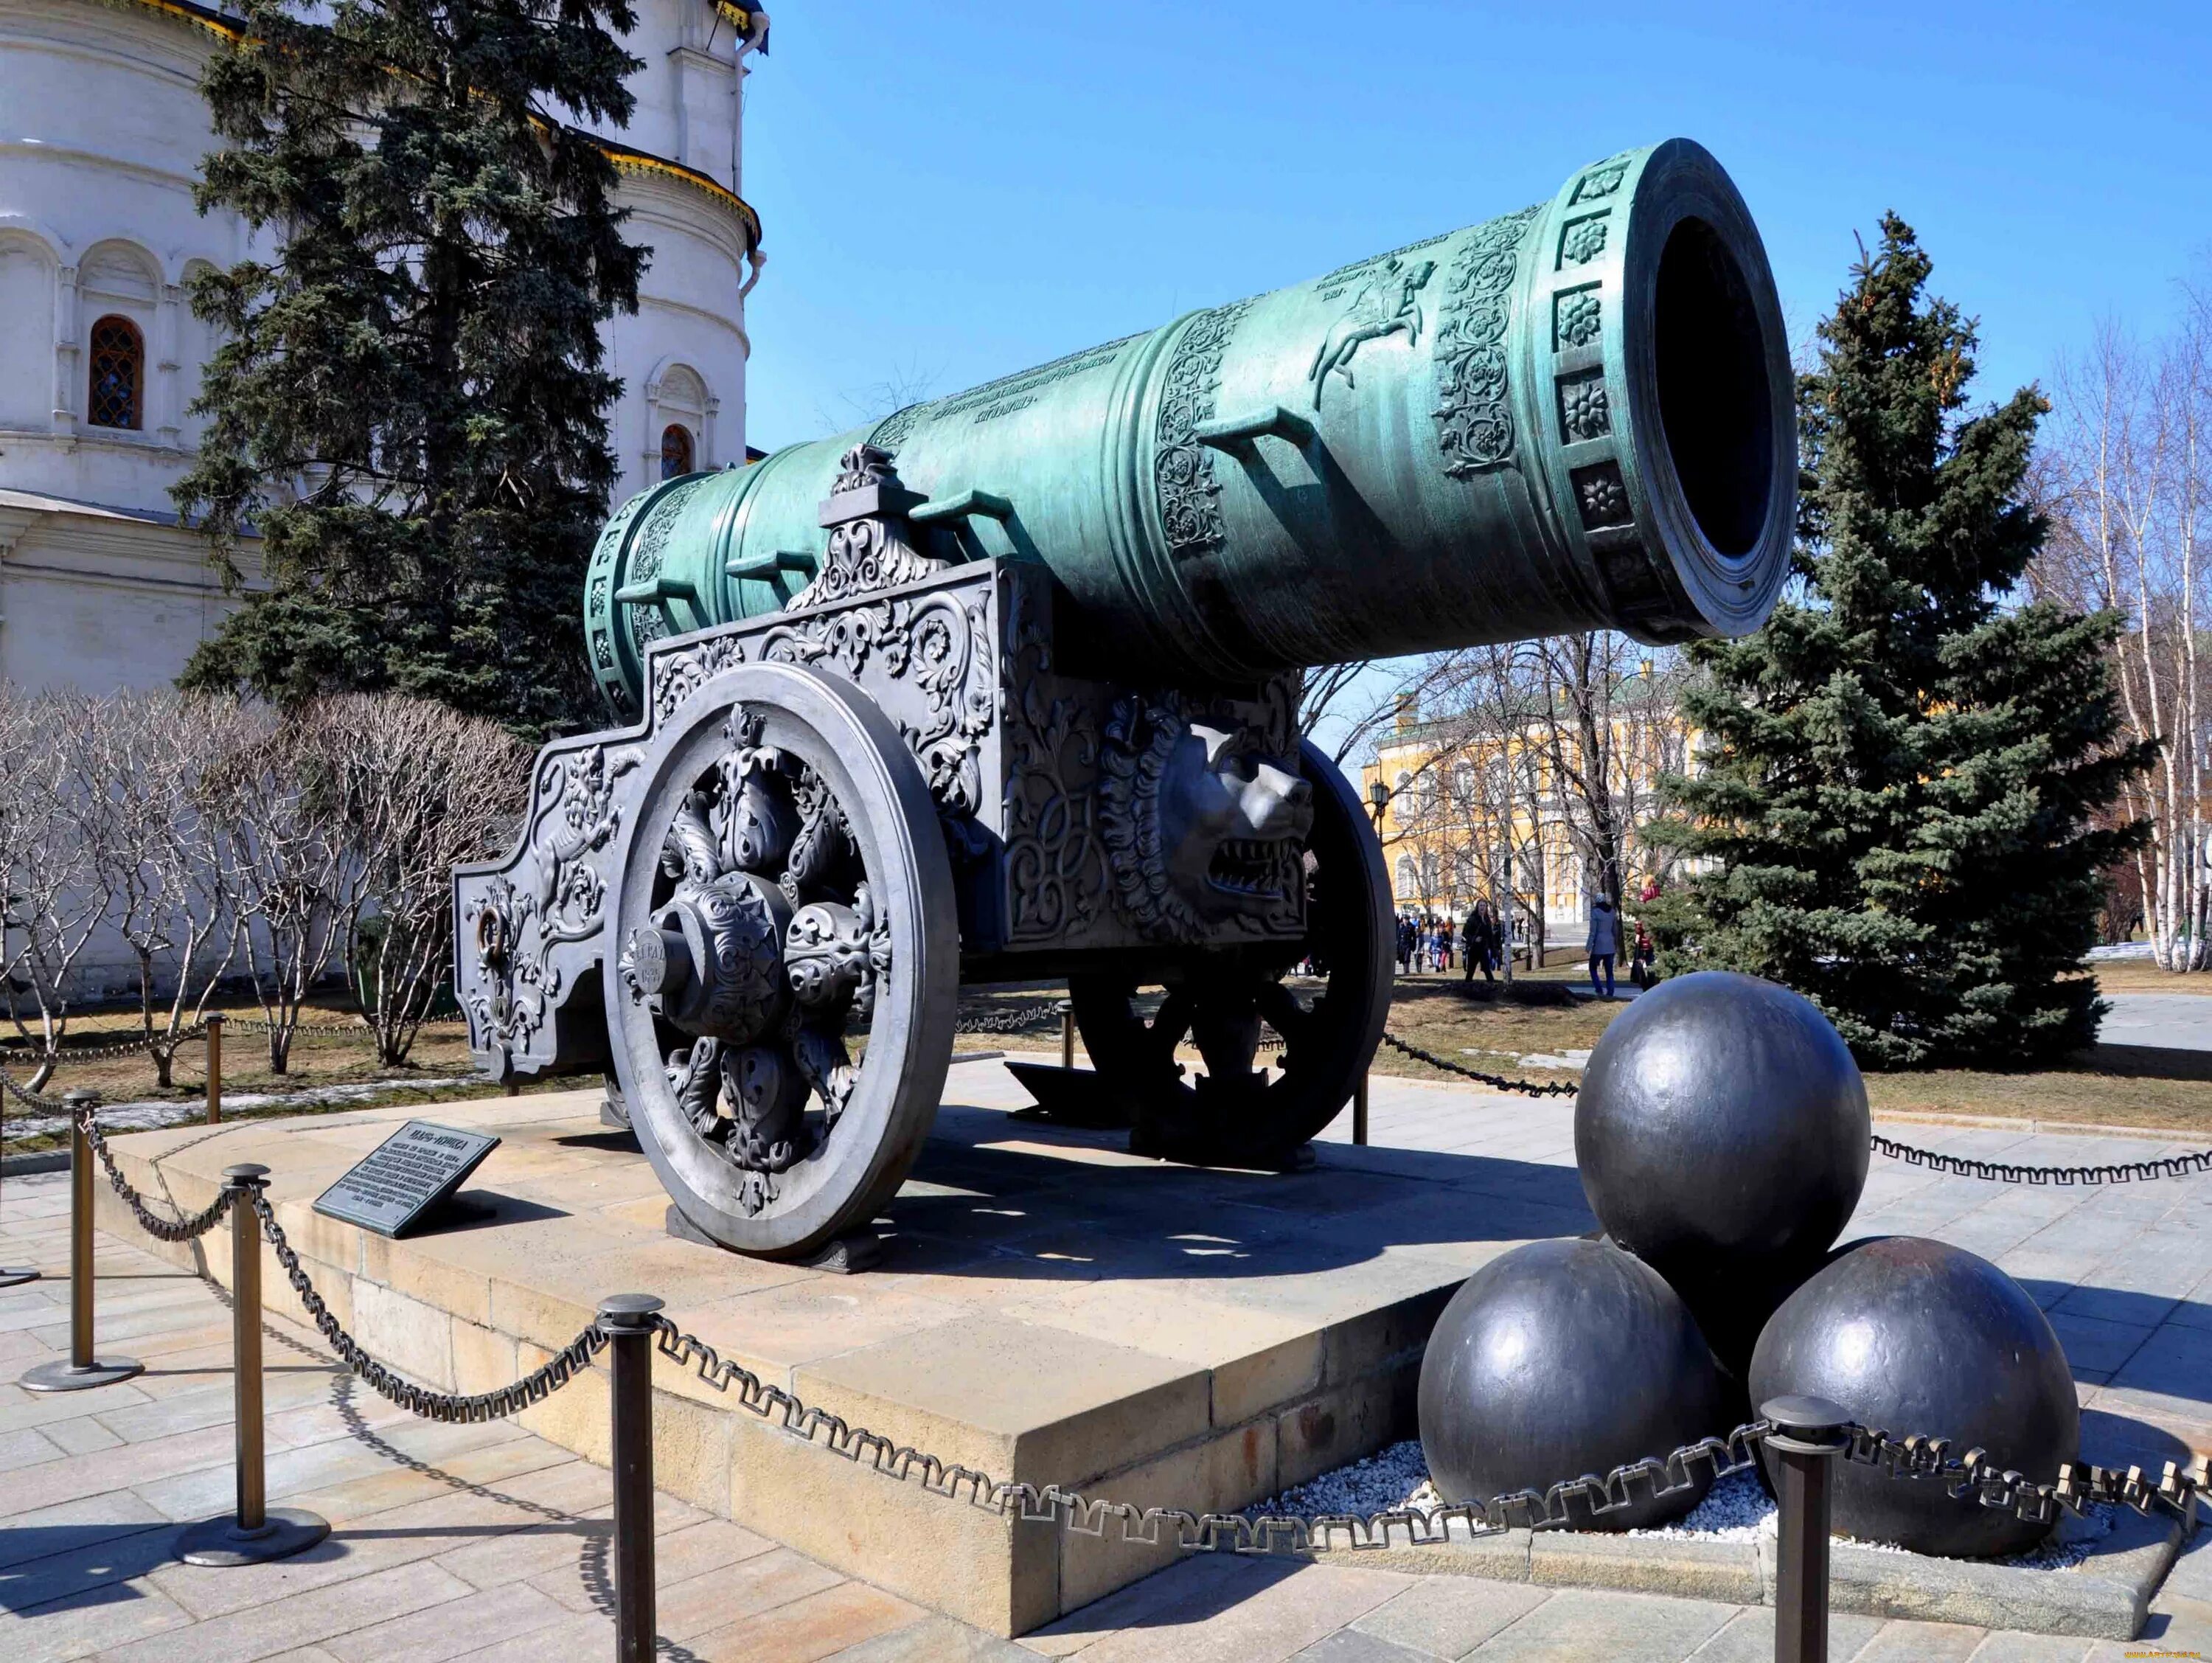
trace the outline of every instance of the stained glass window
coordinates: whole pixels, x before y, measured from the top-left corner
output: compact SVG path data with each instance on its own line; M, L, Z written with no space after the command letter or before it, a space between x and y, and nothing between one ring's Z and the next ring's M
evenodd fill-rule
M661 476L663 479L673 478L694 472L694 453L692 438L689 430L681 424L670 424L664 430L661 439L660 459Z
M89 425L136 430L142 426L143 365L143 340L137 327L126 318L112 315L100 318L92 327L89 346L89 382L87 419Z

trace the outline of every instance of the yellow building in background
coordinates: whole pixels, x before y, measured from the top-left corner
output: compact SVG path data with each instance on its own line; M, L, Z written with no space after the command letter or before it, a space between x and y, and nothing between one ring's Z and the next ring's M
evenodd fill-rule
M1647 886L1668 877L1668 858L1642 835L1661 812L1661 776L1692 771L1696 737L1678 712L1678 673L1657 671L1650 660L1583 697L1576 689L1524 687L1493 692L1486 704L1425 718L1411 696L1401 697L1393 727L1380 738L1376 759L1362 768L1362 789L1380 832L1397 911L1461 922L1480 898L1488 897L1523 946L1540 926L1547 945L1580 947L1592 898L1601 886L1620 894L1630 916ZM1620 868L1616 882L1607 882L1608 844Z

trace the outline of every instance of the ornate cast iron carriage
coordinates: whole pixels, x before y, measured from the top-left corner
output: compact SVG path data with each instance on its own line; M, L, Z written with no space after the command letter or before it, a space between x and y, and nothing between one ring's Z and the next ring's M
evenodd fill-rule
M1659 642L1753 629L1772 605L1794 521L1795 440L1784 331L1759 237L1728 178L1702 149L1680 139L1580 169L1551 202L1070 356L736 470L668 480L622 506L604 531L586 581L588 649L623 727L546 746L512 856L457 872L457 984L478 1057L499 1076L609 1069L643 1147L690 1224L733 1249L781 1257L811 1253L880 1208L914 1160L939 1101L960 983L1066 976L1094 1071L1085 1094L1131 1117L1137 1148L1188 1160L1279 1163L1339 1112L1373 1054L1389 997L1391 901L1376 837L1346 778L1296 728L1302 667L1598 626ZM1285 1042L1274 1066L1255 1067L1263 1022ZM1284 978L1307 960L1326 985L1302 994Z

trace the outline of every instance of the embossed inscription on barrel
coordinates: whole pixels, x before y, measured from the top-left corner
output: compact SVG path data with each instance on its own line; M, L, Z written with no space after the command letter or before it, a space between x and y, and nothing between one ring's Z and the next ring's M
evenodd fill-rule
M1212 472L1212 451L1197 442L1195 429L1215 416L1221 365L1229 341L1253 302L1243 301L1197 314L1184 329L1173 350L1158 410L1154 466L1162 526L1173 556L1179 560L1209 551L1221 544L1224 528L1218 499L1221 488Z
M1418 344L1425 323L1419 296L1436 269L1433 259L1407 263L1394 257L1369 277L1323 338L1309 371L1314 402L1317 409L1329 374L1340 374L1348 386L1357 386L1351 362L1362 344L1401 332L1407 334L1408 346Z
M1516 436L1509 403L1509 379L1504 340L1510 323L1519 245L1541 208L1534 206L1474 228L1455 254L1445 285L1441 320L1435 338L1440 402L1435 412L1446 472L1460 478L1513 461Z

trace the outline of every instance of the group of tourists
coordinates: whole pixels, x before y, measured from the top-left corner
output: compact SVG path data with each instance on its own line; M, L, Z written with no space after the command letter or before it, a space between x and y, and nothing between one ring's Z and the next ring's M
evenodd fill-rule
M1493 982L1510 947L1505 929L1489 899L1480 899L1457 927L1449 917L1407 911L1397 915L1395 950L1399 973L1448 973L1457 965L1468 982L1480 969L1486 982ZM1593 995L1609 1000L1615 996L1615 968L1626 942L1630 960L1629 977L1640 990L1656 983L1656 945L1647 921L1638 915L1624 922L1609 895L1601 892L1593 901L1584 942ZM1647 882L1638 899L1647 905L1658 898L1658 885Z

